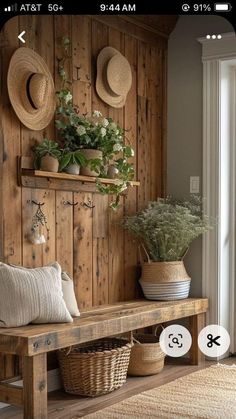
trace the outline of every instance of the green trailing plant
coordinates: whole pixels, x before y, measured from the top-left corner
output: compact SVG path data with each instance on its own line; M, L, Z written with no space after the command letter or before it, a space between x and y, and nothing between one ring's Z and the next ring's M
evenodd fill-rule
M40 162L42 158L43 157L47 155L53 157L59 161L60 161L61 155L61 151L57 142L45 138L43 141L34 148L35 158L35 167L38 168L40 167Z
M60 161L59 167L59 171L63 171L64 169L70 165L75 164L79 166L85 166L86 162L86 158L84 156L79 150L73 151L63 150L62 155Z
M56 92L58 104L56 111L57 118L55 122L60 135L62 146L72 153L82 149L94 149L102 151L102 159L89 159L86 163L90 168L99 174L99 177L104 178L108 177L107 172L109 165L112 164L117 170L118 174L118 178L115 184L104 185L97 178L96 185L97 189L100 193L114 195L115 199L110 206L115 210L119 205L121 194L131 185L134 177L134 169L132 164L127 160L134 156L134 151L127 143L124 130L115 122L111 118L107 118L102 115L100 111L96 110L89 116L79 114L79 108L73 105L73 96L69 87L70 82L68 81L65 69L66 60L70 57L70 40L66 36L63 41L64 56L59 65L59 73L62 82L60 91ZM63 167L65 161L63 157Z
M203 214L202 207L202 202L200 198L192 197L189 201L183 200L178 200L168 197L165 199L160 198L156 201L150 202L146 208L133 216L127 216L122 220L121 224L125 229L129 231L137 238L139 242L146 250L151 260L156 261L175 261L182 260L186 253L192 241L199 236L208 230L213 227L213 221Z

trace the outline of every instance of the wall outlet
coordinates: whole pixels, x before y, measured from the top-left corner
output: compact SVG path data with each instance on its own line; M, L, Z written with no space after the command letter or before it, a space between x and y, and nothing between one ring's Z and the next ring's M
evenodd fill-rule
M199 176L190 176L190 193L194 194L198 194L199 192Z

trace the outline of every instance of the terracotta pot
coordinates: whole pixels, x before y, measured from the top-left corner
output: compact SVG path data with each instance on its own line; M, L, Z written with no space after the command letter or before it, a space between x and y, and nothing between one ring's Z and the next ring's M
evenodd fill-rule
M45 156L41 158L40 165L40 170L51 172L58 172L59 164L58 160L55 158L49 155L45 155Z
M64 171L69 174L78 175L79 175L80 171L80 166L76 164L71 164L65 168Z
M108 169L107 174L109 178L114 179L118 177L119 172L118 168L114 165L109 165Z
M98 159L102 160L102 151L93 149L80 149L81 153L84 155L87 160L94 159ZM100 173L98 173L95 171L91 170L89 164L88 166L82 167L81 168L81 175L88 176L98 177Z

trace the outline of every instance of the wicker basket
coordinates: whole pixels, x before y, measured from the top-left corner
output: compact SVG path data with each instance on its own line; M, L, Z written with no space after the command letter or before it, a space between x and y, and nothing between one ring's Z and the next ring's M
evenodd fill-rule
M122 386L126 381L132 343L129 343L127 340L115 338L108 338L77 346L70 349L65 349L58 351L58 358L65 391L68 393L84 396L88 396L93 397L108 393Z
M135 343L131 350L130 361L128 371L128 375L135 376L144 376L153 375L158 373L162 371L164 364L165 355L160 346L159 341L159 337L156 336L156 334L136 334L132 337Z
M142 266L142 274L141 278L142 282L153 283L151 284L158 283L168 283L181 282L181 281L185 282L191 280L187 273L184 264L182 260L181 261L159 262L155 262L151 261L149 256L144 246L141 246L146 255L147 261L144 261L142 256L141 249L139 246L140 259Z

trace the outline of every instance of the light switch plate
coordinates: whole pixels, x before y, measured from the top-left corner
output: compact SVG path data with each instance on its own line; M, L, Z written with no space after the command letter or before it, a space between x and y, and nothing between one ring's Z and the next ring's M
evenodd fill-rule
M197 194L199 193L199 176L190 176L190 193Z

